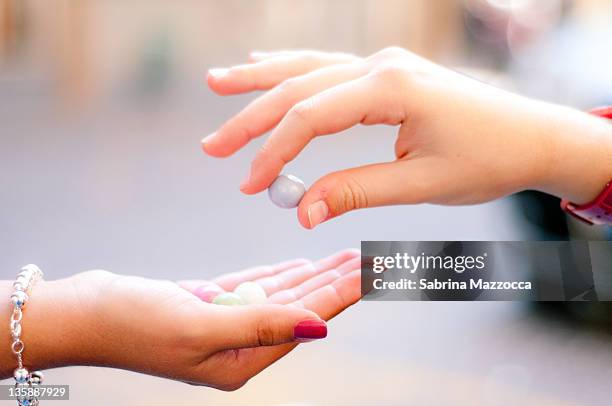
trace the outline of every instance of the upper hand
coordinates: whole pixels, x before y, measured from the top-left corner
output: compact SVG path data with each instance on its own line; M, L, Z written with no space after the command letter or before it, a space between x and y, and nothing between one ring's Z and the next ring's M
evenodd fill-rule
M609 127L600 121L574 110L533 100L496 88L435 64L403 49L389 48L364 58L343 54L301 51L252 54L252 63L225 69L211 69L208 78L209 87L222 95L270 89L229 120L216 132L203 140L203 150L212 156L223 157L232 154L254 138L273 130L252 161L250 173L240 187L244 193L253 194L266 189L288 163L315 137L339 132L357 124L385 124L399 127L392 161L339 171L324 176L312 185L297 208L300 224L308 228L351 210L384 205L421 203L456 204L480 203L525 189L536 189L568 198L578 203L593 199L612 177L612 140Z

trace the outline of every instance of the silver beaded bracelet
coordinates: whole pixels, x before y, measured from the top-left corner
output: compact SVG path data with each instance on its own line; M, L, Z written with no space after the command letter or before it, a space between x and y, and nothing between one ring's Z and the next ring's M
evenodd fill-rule
M10 297L10 299L14 307L10 320L10 327L12 339L11 349L17 359L18 366L14 373L15 384L16 388L31 387L42 384L43 378L42 372L38 371L30 372L24 367L23 356L25 345L21 339L22 329L21 322L23 318L23 314L24 308L29 299L33 287L37 282L43 278L43 272L35 265L31 264L23 267L17 277L13 285L14 290ZM28 399L17 399L18 404L24 406L29 405L34 406L39 404L38 400L30 398Z

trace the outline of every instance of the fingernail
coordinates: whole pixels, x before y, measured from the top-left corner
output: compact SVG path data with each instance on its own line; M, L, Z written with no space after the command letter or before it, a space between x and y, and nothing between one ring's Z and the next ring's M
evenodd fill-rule
M226 68L212 68L208 70L208 74L214 78L217 79L221 78L224 76L226 76L229 70Z
M202 144L205 144L209 142L216 136L217 132L215 132L203 138L201 141Z
M305 320L298 323L294 328L294 337L296 341L301 342L307 342L319 339L325 338L327 335L327 327L325 322L322 320L311 319L313 320Z
M320 200L310 205L307 212L310 226L312 229L324 221L325 221L329 213L329 210L327 205L324 201Z

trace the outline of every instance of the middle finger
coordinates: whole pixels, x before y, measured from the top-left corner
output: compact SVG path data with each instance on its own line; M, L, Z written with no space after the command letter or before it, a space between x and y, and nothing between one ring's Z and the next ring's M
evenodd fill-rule
M362 63L352 63L329 66L286 80L278 86L256 99L240 112L221 126L219 130L202 140L202 147L207 154L217 157L225 157L234 153L253 139L260 136L275 127L295 104L314 95L339 84L360 77L367 73L366 65Z

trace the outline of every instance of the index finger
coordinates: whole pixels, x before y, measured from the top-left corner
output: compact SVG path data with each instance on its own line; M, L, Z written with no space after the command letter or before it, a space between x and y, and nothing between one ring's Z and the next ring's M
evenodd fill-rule
M254 194L262 191L268 187L281 172L284 166L298 155L312 139L318 136L332 134L342 131L360 123L367 123L370 119L377 120L375 112L384 109L385 100L379 96L379 90L368 75L360 78L340 84L298 103L292 107L271 134L252 161L250 174L240 187L245 194Z

